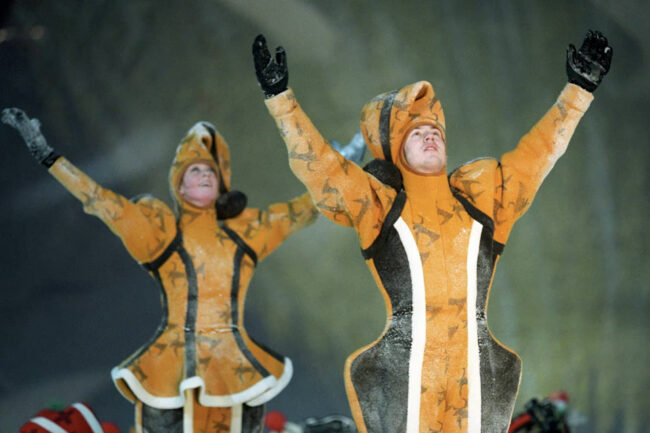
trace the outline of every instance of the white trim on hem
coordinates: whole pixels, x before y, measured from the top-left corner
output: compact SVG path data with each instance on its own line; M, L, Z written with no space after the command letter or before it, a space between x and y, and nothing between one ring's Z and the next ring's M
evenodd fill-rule
M90 427L93 433L104 433L104 432L99 422L93 413L88 407L81 403L75 403L71 406L79 411L84 418L87 423Z
M276 396L287 386L291 379L293 374L293 370L292 361L288 358L284 356L284 368L281 376L277 380L277 382L274 386L257 397L247 402L248 406L258 406L263 404L267 402Z
M205 392L205 383L203 379L197 376L186 379L181 382L179 386L179 395L170 397L160 397L150 394L137 379L129 369L114 367L111 372L112 379L120 392L124 395L117 384L117 380L123 380L128 386L137 399L149 406L159 409L176 409L184 406L185 399L183 393L186 389L199 388L199 393L198 400L201 405L213 407L230 407L239 404L245 403L256 398L268 390L276 386L277 380L274 376L270 375L262 379L254 385L240 392L232 394L220 396L207 395Z

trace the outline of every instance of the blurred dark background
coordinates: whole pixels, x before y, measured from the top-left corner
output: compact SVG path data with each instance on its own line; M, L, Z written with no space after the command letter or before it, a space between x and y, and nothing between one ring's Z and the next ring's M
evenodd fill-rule
M588 28L601 29L614 47L613 66L563 157L546 181L528 214L516 225L496 274L489 309L490 326L496 337L519 353L525 362L517 409L527 400L563 388L571 395L571 405L586 417L579 432L646 432L650 426L649 272L648 188L650 89L650 3L631 0L427 1L423 0L319 2L314 0L64 1L4 1L0 7L0 107L18 106L39 119L48 142L98 182L129 197L148 191L169 203L167 172L177 143L196 120L212 121L231 145L234 186L247 193L251 206L263 206L301 194L303 188L289 170L284 146L266 109L254 75L250 47L255 34L264 33L272 46L283 44L288 54L290 83L307 113L326 137L346 143L358 129L360 109L373 96L418 80L432 81L446 111L450 169L477 156L498 156L512 148L553 102L565 83L565 45L580 44ZM0 124L0 193L7 204L0 216L2 247L0 279L0 432L12 432L45 405L83 400L91 404L102 419L112 420L124 429L132 424L132 408L110 381L110 369L143 344L155 330L161 315L158 288L100 221L84 214L79 203L33 161L15 130ZM284 411L292 420L337 412L349 415L342 377L344 360L353 350L374 340L384 327L384 304L362 260L354 232L323 219L292 238L259 267L250 288L246 312L247 330L258 339L293 359L296 371L290 386L267 406Z

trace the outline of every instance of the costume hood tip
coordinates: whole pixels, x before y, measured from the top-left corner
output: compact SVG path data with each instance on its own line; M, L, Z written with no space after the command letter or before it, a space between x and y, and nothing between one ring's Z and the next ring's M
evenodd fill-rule
M436 96L432 85L426 81L420 81L404 87L398 90L381 94L375 97L363 107L361 117L361 130L365 141L372 154L376 158L394 162L398 159L405 134L413 127L423 124L431 124L440 129L445 139L445 126L444 113L440 101Z
M230 218L241 212L245 206L246 200L244 193L236 191L231 191L231 177L230 154L228 144L212 124L204 120L193 125L179 144L169 173L170 192L177 207L182 206L183 201L179 191L184 173L188 166L197 162L204 162L213 167L218 176L219 186L218 196L216 205L219 219ZM228 210L224 213L219 209ZM233 209L237 208L238 212Z

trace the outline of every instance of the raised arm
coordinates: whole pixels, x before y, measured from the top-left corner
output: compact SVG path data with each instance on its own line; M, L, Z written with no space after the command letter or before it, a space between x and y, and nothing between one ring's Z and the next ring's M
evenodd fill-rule
M266 105L274 119L287 146L290 166L295 175L304 183L318 209L331 220L342 225L355 227L360 237L363 249L370 245L380 230L383 218L390 209L396 193L393 189L383 184L335 151L317 130L298 104L292 91L287 88L288 74L286 63L286 54L282 48L277 48L275 61L270 55L264 39L260 34L253 43L253 54L257 77L266 98Z
M495 238L506 238L515 220L526 212L541 184L556 162L565 152L577 125L593 99L592 93L598 86L610 67L612 52L605 37L598 32L589 31L579 51L570 44L567 53L567 71L569 82L562 91L556 102L534 127L522 138L514 150L503 155L501 159L500 170L497 174L495 204L495 220L497 224Z
M168 207L158 200L147 197L135 203L108 189L103 188L66 159L55 152L47 143L40 130L40 125L36 119L30 119L21 109L11 108L2 111L2 121L18 130L30 151L37 161L48 168L49 173L54 177L72 194L82 202L84 211L101 219L115 234L119 236L132 256L141 263L153 260L175 236L174 215Z
M262 260L272 252L288 237L294 233L312 224L318 216L318 212L307 192L286 202L275 203L264 209L247 209L241 217L227 224L241 234L246 243L254 250L257 255L258 260Z

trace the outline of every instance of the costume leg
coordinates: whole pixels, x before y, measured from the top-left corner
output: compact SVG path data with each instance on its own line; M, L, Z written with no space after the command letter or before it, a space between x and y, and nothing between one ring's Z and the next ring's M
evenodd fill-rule
M183 433L183 408L173 409L156 409L138 402L136 405L136 433Z
M242 433L262 433L263 429L264 418L265 412L265 405L256 406L252 407L245 404L244 403L242 411Z
M263 424L265 409L264 405L252 407L245 405L239 405L231 407L210 407L202 406L195 401L193 409L193 423L195 432L210 433L262 433Z

